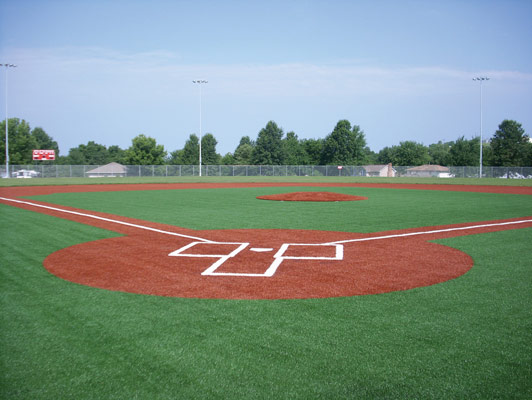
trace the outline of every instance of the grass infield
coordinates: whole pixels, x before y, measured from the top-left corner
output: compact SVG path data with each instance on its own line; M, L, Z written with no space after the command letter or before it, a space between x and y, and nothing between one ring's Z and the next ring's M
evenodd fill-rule
M47 255L67 246L117 235L108 231L0 204L2 248L1 259L1 371L0 397L14 399L73 399L280 398L532 398L532 284L530 228L438 240L442 244L460 249L473 257L475 266L460 278L433 286L386 294L313 300L242 301L168 298L106 291L60 280L46 271L41 264ZM526 216L531 214L530 196L475 193L350 188L327 188L342 193L367 196L369 200L359 202L314 204L259 201L254 196L292 191L286 188L273 188L74 193L34 197L44 201L196 229L257 228L315 229L363 232Z

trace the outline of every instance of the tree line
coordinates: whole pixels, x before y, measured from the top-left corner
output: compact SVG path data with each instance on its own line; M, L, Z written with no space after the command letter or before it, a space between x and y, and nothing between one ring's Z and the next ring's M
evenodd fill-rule
M216 152L217 141L213 134L207 133L201 137L202 165L352 165L391 164L401 166L416 166L426 164L437 164L445 166L479 166L480 137L467 139L463 135L454 141L433 143L427 146L414 141L402 141L398 145L388 146L376 153L367 146L365 134L358 125L353 125L347 120L340 120L331 132L323 138L313 139L301 139L292 131L285 133L274 121L270 121L259 131L256 140L244 135L235 150L222 156ZM9 118L9 164L52 163L70 165L101 165L113 162L129 165L197 165L199 161L199 137L195 134L190 135L183 148L169 153L154 138L141 134L133 138L130 148L123 149L116 145L107 146L90 141L70 149L66 156L60 155L57 142L40 127L31 129L27 122L18 118ZM532 143L520 124L512 120L504 120L490 139L483 144L483 166L532 166ZM56 153L56 161L32 161L33 149L53 149ZM5 134L0 144L0 163L5 164ZM5 120L0 123L0 132L5 132Z

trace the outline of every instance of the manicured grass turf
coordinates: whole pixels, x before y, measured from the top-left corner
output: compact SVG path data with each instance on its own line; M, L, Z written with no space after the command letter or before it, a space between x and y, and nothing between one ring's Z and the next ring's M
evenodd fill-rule
M127 216L194 229L261 229L311 229L356 232L369 232L427 226L519 217L532 214L532 200L530 196L501 194L410 190L337 187L331 188L296 187L272 187L270 188L175 190L118 192L68 193L31 197L48 202L118 215ZM367 200L352 202L319 203L305 202L281 202L255 199L259 195L305 191L328 191L369 197Z
M437 242L455 247L471 255L476 262L472 270L458 279L429 287L380 295L313 300L241 301L166 298L105 291L63 281L48 273L42 266L43 259L53 251L78 243L114 236L115 233L0 204L2 251L0 256L1 362L0 398L16 399L75 399L276 398L297 399L320 398L531 398L532 392L532 309L531 228L441 240ZM43 199L197 229L209 224L215 227L231 224L267 227L274 211L283 210L282 217L271 222L309 229L315 224L334 231L350 209L343 203L323 205L256 201L257 189L210 191L189 191L70 194L39 197ZM370 201L350 203L364 219L349 217L344 230L369 231L455 222L474 212L478 220L530 215L529 196L458 193L405 191L366 190ZM260 189L260 194L284 192L287 188ZM423 197L414 207L408 206L417 196ZM370 213L371 200L380 212ZM340 192L357 195L350 188ZM329 218L314 219L325 212Z

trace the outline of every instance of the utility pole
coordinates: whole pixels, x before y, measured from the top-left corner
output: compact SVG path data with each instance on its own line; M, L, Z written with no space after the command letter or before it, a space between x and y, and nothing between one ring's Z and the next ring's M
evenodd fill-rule
M16 68L17 66L13 64L5 63L0 65L0 67L3 66L6 68L5 73L5 93L6 125L5 142L6 164L6 178L10 178L9 167L9 155L8 132L8 68Z

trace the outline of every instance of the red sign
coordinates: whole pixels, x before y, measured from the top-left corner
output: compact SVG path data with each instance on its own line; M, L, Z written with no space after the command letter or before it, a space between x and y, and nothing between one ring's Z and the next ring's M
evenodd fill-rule
M55 160L55 150L33 150L33 160Z

